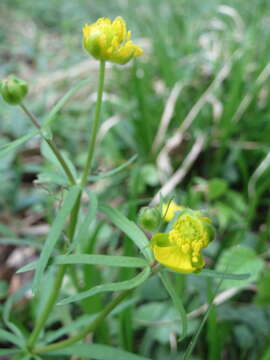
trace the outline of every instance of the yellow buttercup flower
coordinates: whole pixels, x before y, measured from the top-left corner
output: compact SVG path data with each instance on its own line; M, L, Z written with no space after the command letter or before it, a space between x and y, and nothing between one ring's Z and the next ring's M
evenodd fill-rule
M170 203L164 203L162 206L162 216L163 216L165 221L170 222L173 218L177 210L178 211L182 210L185 208L182 206L178 205L173 201L168 202Z
M127 31L125 22L121 17L117 17L113 22L108 18L101 18L97 20L97 22L90 25L85 25L83 28L83 44L86 51L96 58L100 60L113 62L119 64L125 64L135 56L141 55L143 51L138 45L136 45L130 40L131 36L131 31Z
M158 233L152 238L150 245L156 260L163 265L177 272L184 273L189 273L199 271L203 268L205 262L201 254L201 249L207 247L209 243L214 237L214 230L211 224L211 219L204 216L201 212L189 210L185 210L180 215L174 225L172 230L168 234Z

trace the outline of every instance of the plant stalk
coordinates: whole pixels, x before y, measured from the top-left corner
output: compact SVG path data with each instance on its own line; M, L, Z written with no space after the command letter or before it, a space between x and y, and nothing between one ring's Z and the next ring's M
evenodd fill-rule
M57 148L55 144L51 139L47 139L47 138L43 136L44 139L47 143L51 149L58 160L69 181L71 185L75 185L76 181L73 176L66 162ZM35 116L33 115L23 103L18 104L24 112L28 117L30 120L38 130L42 130L42 128L39 123Z
M105 61L100 60L99 74L99 78L98 89L96 107L94 119L91 132L86 163L81 180L81 185L84 186L87 184L88 177L89 177L92 164L94 156L94 152L95 148L97 135L99 127L100 120L100 116L102 101L103 90L104 86L105 72Z

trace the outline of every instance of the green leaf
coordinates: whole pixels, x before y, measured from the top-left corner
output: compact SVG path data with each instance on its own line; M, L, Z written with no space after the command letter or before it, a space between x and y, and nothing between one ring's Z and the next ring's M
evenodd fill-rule
M42 248L42 244L38 243L33 240L22 239L18 238L0 238L0 244L12 245L21 246L28 246L40 249Z
M56 351L55 351L48 354L55 355L77 355L77 356L89 358L97 360L151 360L151 359L138 355L116 348L111 347L106 345L94 344L78 344L69 347L65 349Z
M16 345L20 347L24 345L24 343L22 339L11 333L5 330L1 329L0 330L0 339L6 341L11 342L11 343Z
M4 145L0 147L0 158L1 158L7 155L9 152L14 150L38 134L39 134L39 130L35 130L26 135L23 136L16 140Z
M138 286L144 282L149 276L151 272L150 268L149 266L148 266L144 268L145 269L133 278L132 279L120 282L110 283L99 285L92 288L88 290L64 299L58 303L58 305L62 305L78 301L91 296L104 292L119 291L132 289Z
M66 195L64 202L54 221L50 231L44 245L39 259L36 271L33 282L33 291L34 293L38 291L39 285L42 280L43 273L51 255L65 225L66 220L72 209L78 197L80 190L80 186L72 186Z
M9 320L13 304L24 295L25 292L30 289L30 282L28 282L17 291L8 298L4 305L3 312L3 320L7 327L13 331L13 333L15 333L17 337L22 339L23 342L23 336L19 328Z
M89 199L89 203L90 203L87 214L84 220L80 226L80 229L78 233L75 237L70 247L70 251L77 249L78 245L81 243L85 236L85 234L89 232L89 225L91 224L95 217L97 210L98 204L98 200L96 196L93 192L86 190Z
M51 110L45 120L43 127L45 130L49 128L54 120L55 120L57 114L62 108L69 99L72 96L83 86L89 83L90 81L90 79L84 79L75 85L58 101Z
M141 251L148 261L152 262L153 258L151 251L149 247L149 242L147 238L143 232L139 229L133 221L131 221L117 210L108 205L102 204L99 206L99 210L107 216L114 224L117 227L125 233L134 243Z
M222 179L216 178L212 179L211 179L208 184L208 195L210 200L214 200L220 197L225 193L228 188L228 186L227 182Z
M45 139L41 143L41 152L44 157L50 162L55 165L60 172L61 170L61 174L65 175L65 173L63 169L61 164L55 154L50 147ZM61 154L66 163L74 178L78 177L77 176L76 170L73 164L63 151Z
M72 322L65 326L63 326L56 330L47 332L46 331L45 338L46 343L53 342L66 334L70 334L69 335L74 333L74 330L77 330L89 324L95 317L96 319L97 314L93 315L87 314L88 315L83 315L77 319L76 320L72 320Z
M250 273L239 274L227 273L219 272L214 270L208 269L203 269L202 271L196 274L194 274L194 276L198 276L209 277L226 279L235 280L244 280L249 278L250 277Z
M128 160L119 166L112 170L102 174L95 176L90 176L90 181L96 181L105 178L110 177L118 173L123 170L127 167L133 162L137 159L138 155L137 154L133 156Z
M257 283L257 291L255 297L255 303L261 306L268 306L270 303L270 290L269 286L270 282L270 267L266 267L261 277Z
M185 350L185 354L184 355L183 360L189 360L196 345L199 337L204 326L213 308L214 304L214 299L218 292L221 287L224 280L225 279L221 278L218 283L214 292L212 298L209 302L208 308L201 322L200 323L198 328L195 334L192 339L189 343ZM226 265L225 270L226 273L228 269L228 265Z
M0 356L9 355L13 355L18 354L20 350L18 349L0 349Z
M0 300L1 300L8 296L9 287L8 282L4 280L0 280Z
M52 264L58 264L56 265L65 264L73 264L96 265L101 265L113 267L123 267L132 268L145 267L149 264L143 259L134 257L122 256L97 255L76 254L74 255L60 255L53 258ZM17 273L21 273L32 270L36 269L38 262L34 262L28 264L17 270Z
M123 267L132 268L145 267L149 264L143 259L134 257L124 256L120 256L98 255L77 254L75 255L62 255L55 257L55 264L88 264L109 266L116 267Z
M244 287L249 284L257 280L260 273L264 265L263 260L259 258L256 254L254 250L246 246L238 245L239 246L232 247L228 249L223 251L217 262L216 269L219 272L223 272L226 268L229 273L250 273L250 276L248 278L241 280L230 280L228 279L223 281L221 288L223 290L236 287Z
M183 304L180 298L176 292L170 279L167 274L163 271L160 271L159 274L163 284L171 298L174 305L180 317L181 321L181 325L182 329L181 336L180 340L182 340L186 337L188 328L187 317Z

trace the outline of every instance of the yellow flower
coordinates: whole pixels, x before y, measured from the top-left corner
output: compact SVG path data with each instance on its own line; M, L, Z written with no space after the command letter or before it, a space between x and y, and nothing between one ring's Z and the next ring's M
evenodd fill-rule
M121 64L125 64L135 56L141 55L143 51L139 46L134 44L130 39L131 35L131 31L127 31L125 22L121 17L117 17L113 22L108 18L101 18L97 20L97 22L90 25L85 25L83 28L83 43L85 50L97 59Z
M165 221L170 222L173 218L175 214L176 211L179 211L184 209L184 207L182 206L177 205L174 201L172 201L168 203L164 203L162 206L162 216L163 216Z
M214 230L211 224L211 220L198 211L186 210L179 216L172 229L168 234L158 233L152 238L150 245L156 260L163 265L177 272L184 273L189 273L199 271L202 269L205 264L204 260L200 252L202 248L206 248L214 236Z

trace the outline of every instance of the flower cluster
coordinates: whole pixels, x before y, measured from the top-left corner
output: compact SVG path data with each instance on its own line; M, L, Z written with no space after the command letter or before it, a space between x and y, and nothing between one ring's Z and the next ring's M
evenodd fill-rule
M142 54L142 49L131 41L131 31L127 31L125 21L121 17L117 17L113 22L108 18L99 18L96 23L89 25L85 25L83 28L83 44L86 51L99 60L108 61L119 64L125 64L135 56L138 56Z
M193 211L189 209L182 210L178 218L175 222L172 229L169 233L159 233L153 236L150 243L155 259L160 263L176 272L185 273L200 271L205 264L204 260L201 254L201 249L207 247L209 243L214 238L214 230L211 223L211 219L205 216L200 211Z

